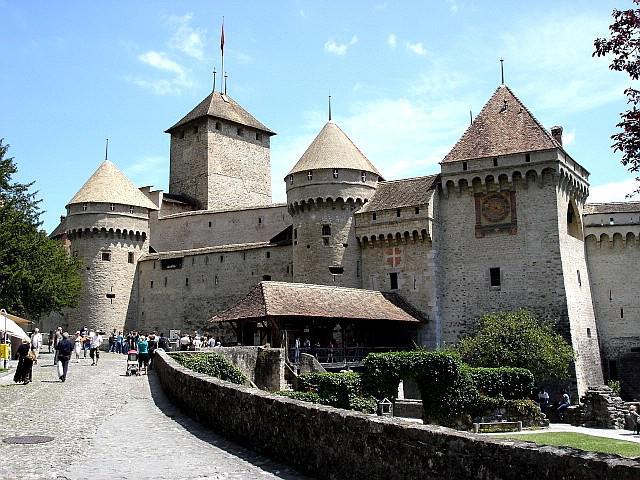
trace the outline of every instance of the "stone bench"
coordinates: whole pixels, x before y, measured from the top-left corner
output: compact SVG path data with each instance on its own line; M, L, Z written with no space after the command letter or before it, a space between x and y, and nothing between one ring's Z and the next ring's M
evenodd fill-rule
M504 421L502 422L493 422L473 423L473 433L486 433L503 432L522 431L522 421Z

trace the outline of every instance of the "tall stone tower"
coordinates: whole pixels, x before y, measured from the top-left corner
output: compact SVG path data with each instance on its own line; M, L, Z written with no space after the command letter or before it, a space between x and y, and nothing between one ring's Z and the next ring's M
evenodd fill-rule
M85 325L91 329L101 329L109 333L112 329L122 330L126 323L133 321L136 312L135 275L137 262L141 255L148 253L149 211L158 209L114 164L106 159L68 203L65 227L71 254L81 259L83 288L78 307L65 313L67 327L73 330Z
M229 96L214 91L177 123L165 132L171 134L170 147L170 172L169 193L183 195L195 202L199 209L211 210L254 207L271 204L270 149L270 137L275 134L251 115Z
M355 235L353 215L375 192L378 180L382 180L380 174L373 165L334 122L328 121L293 168L285 178L288 207L293 223L293 282L331 285L360 288L362 283L360 250Z
M602 383L598 339L583 240L582 211L588 192L588 172L569 156L562 146L561 129L557 126L549 134L507 86L501 85L459 141L441 163L443 191L441 195L438 274L440 280L439 303L443 320L443 337L446 343L456 342L460 335L472 332L479 315L488 312L528 308L544 319L552 321L576 352L575 371L579 393L585 393L587 385Z

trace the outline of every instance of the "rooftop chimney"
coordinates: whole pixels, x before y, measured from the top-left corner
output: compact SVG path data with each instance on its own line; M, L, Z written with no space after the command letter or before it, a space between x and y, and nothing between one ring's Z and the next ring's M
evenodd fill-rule
M562 136L563 128L560 126L553 126L551 129L551 134L555 141L556 140L562 147Z

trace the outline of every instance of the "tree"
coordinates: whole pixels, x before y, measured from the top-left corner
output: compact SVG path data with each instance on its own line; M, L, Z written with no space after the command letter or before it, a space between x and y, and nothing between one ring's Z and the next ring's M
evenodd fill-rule
M610 38L599 38L594 41L595 51L592 55L600 57L610 54L614 57L609 69L628 73L632 80L636 82L640 77L640 9L631 9L621 11L614 9L612 14L614 21L609 28L611 34ZM624 92L631 109L621 113L621 120L616 126L622 130L611 137L614 142L611 148L622 153L621 163L631 172L637 174L640 170L640 111L638 107L640 100L640 91L630 86ZM634 5L640 5L640 0L633 0ZM632 193L640 193L640 187ZM636 181L640 181L640 176L636 176Z
M574 357L572 348L560 335L555 332L550 324L539 321L534 314L523 309L511 312L500 312L488 314L481 317L478 323L476 333L463 339L453 348L459 352L465 362L476 367L517 367L529 369L537 381L553 378L562 379L569 375L569 367Z
M76 307L81 285L78 260L70 257L59 242L48 238L45 232L40 230L40 200L36 199L36 193L29 191L33 184L23 184L13 181L12 177L18 170L13 158L7 157L9 145L3 144L4 140L0 138L0 306L10 312L36 319L41 315L60 310L64 307Z

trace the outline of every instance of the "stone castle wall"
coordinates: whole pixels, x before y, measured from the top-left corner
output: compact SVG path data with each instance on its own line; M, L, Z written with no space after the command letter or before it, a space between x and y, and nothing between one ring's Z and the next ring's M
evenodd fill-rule
M206 120L198 120L184 126L180 129L171 133L170 146L170 166L169 193L184 195L198 202L200 208L208 209L208 192L209 182L207 141L208 137L206 130L207 126Z
M267 241L292 223L286 205L272 205L267 207L259 207L241 210L215 211L201 211L187 212L163 217L151 222L151 244L157 252L180 250L234 244L262 242Z
M436 480L454 479L521 480L525 471L528 478L599 480L636 480L640 474L640 464L637 460L558 447L540 447L531 443L477 436L442 427L409 423L391 418L384 418L307 403L232 384L207 375L195 373L179 365L164 352L156 351L154 364L163 389L171 400L196 419L206 424L222 435L319 478L384 479L430 478Z
M178 329L192 333L196 329L201 331L209 318L218 312L232 306L247 294L252 287L262 280L292 281L291 246L278 247L264 244L260 245L216 247L199 250L168 254L148 254L139 264L137 277L138 283L138 303L137 322L130 328L168 333L170 329ZM171 267L177 261L181 264L180 268Z

